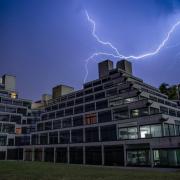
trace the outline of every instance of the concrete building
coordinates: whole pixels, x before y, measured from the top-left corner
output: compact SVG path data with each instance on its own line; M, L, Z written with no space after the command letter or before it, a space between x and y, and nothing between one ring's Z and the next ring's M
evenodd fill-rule
M16 110L16 114L19 114L18 108L25 108L27 112L22 114L20 123L14 123L15 128L19 128L21 131L12 130L11 135L15 140L15 143L8 143L0 139L1 145L1 159L18 159L30 161L42 161L67 163L105 165L128 166L172 167L176 167L180 166L180 109L175 102L168 99L167 96L159 92L159 90L143 82L144 81L132 75L132 64L125 60L118 62L116 67L113 69L113 62L109 60L99 63L99 78L91 82L85 83L83 89L74 92L72 87L67 93L61 94L62 86L54 89L53 99L49 100L43 111L41 111L40 118L33 116L35 129L25 134L22 131L23 127L30 127L27 123L28 113L34 113L29 104L26 108L22 104L27 101L16 99L22 102L21 106L15 104ZM1 105L7 106L11 103L6 103L3 96L1 98ZM17 141L16 139L25 136L30 138L24 138L23 141ZM0 124L7 122L1 119ZM13 104L15 100L9 99ZM9 132L4 134L10 136ZM5 114L10 114L6 110Z

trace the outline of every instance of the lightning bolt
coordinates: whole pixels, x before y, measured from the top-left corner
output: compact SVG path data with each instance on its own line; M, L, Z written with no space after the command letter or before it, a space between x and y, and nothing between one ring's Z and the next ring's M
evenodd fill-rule
M142 54L138 56L131 55L127 56L120 54L120 53L116 47L110 42L101 40L96 33L96 24L94 20L90 18L89 14L88 13L86 9L85 12L87 19L92 25L92 35L97 41L99 43L103 45L109 46L114 52L114 53L99 52L93 53L90 57L85 60L85 67L86 73L84 78L84 82L85 84L88 74L88 64L94 57L102 55L110 56L115 58L132 59L141 59L146 57L155 55L159 53L161 49L165 46L171 35L180 24L180 21L176 22L171 28L164 39L163 40L159 45L154 51L148 53Z

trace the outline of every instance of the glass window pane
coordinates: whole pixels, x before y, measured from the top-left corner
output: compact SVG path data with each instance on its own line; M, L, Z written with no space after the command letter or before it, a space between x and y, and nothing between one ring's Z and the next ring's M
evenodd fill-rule
M151 133L152 137L161 137L162 135L162 131L160 123L159 125L151 125Z
M140 129L140 137L143 138L147 138L151 137L150 130L150 126L141 126Z

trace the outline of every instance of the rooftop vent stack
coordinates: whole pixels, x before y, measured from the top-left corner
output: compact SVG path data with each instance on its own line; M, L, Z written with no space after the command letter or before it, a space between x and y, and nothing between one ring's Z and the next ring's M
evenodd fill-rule
M102 78L108 75L109 75L109 71L113 69L113 62L109 60L105 60L105 61L100 62L98 65L99 78Z
M123 70L128 73L131 74L132 74L132 63L126 60L120 60L122 61L118 61L116 67Z
M15 91L16 87L16 77L12 75L10 75L6 74L2 76L2 82L5 86L5 90L14 91Z
M59 85L55 87L52 89L53 93L52 91L53 96L53 100L54 99L61 96L68 94L74 91L74 88L69 86L63 85Z

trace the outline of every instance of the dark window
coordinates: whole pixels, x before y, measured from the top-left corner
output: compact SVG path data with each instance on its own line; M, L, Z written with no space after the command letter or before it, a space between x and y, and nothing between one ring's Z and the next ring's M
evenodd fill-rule
M60 129L61 127L61 120L54 120L53 123L53 129Z
M47 116L48 118L47 114L43 114L42 116L42 120L47 120L48 119Z
M99 141L99 136L98 127L94 127L90 128L86 128L85 131L86 142L95 142Z
M83 107L84 106L78 106L74 108L74 114L84 113L82 112L84 112Z
M53 105L52 108L52 110L57 110L58 109L58 105Z
M9 121L9 115L6 115L0 114L0 121ZM15 121L10 120L13 122Z
M39 144L38 139L39 138L38 134L32 134L31 139L31 144L34 145Z
M177 117L176 116L176 111L172 109L169 109L169 115Z
M113 110L113 119L115 120L119 120L128 119L129 118L129 114L128 109L127 107L121 107L123 108L118 108Z
M117 140L116 125L111 125L109 126L105 126L101 127L101 141L112 141Z
M82 104L83 102L83 98L79 98L75 100L75 104Z
M49 119L54 119L55 117L55 112L51 113L49 113Z
M85 91L85 94L89 94L93 92L93 89L89 89Z
M47 121L49 122L45 122L45 130L51 130L52 128L52 121Z
M95 103L89 103L91 104L86 104L85 107L85 112L92 111L96 110L95 109Z
M60 143L62 144L66 144L70 142L70 131L61 131L60 134Z
M68 108L70 109L65 109L65 114L66 116L73 115L73 108Z
M99 123L112 121L111 111L109 110L107 111L99 112L98 115L98 121Z
M73 126L72 125L72 123L71 118L65 118L67 119L63 119L62 122L62 127L65 128Z
M99 86L94 88L94 92L100 91L104 89L103 88L102 86Z
M95 98L96 100L99 99L105 98L105 92L101 92L96 94L95 93Z
M160 105L160 109L161 113L166 114L168 114L168 108L161 106Z
M13 124L2 124L2 132L5 133L11 133L9 134L14 133L15 133L15 125Z
M79 129L77 130L73 130L71 131L71 135L72 143L79 143L83 142L83 129Z
M101 80L98 80L93 82L93 86L97 86L97 85L101 84Z
M45 145L49 144L48 143L48 134L47 133L44 133L40 134L40 144Z
M150 107L150 114L155 114L159 113L159 109L152 107Z
M68 101L67 103L67 107L72 106L74 105L74 101Z
M43 131L44 130L44 126L43 123L38 123L37 126L37 131Z
M85 97L85 102L89 102L94 100L94 96L92 95L88 96Z
M86 114L85 117L85 125L88 125L97 123L96 113L91 113L93 114Z
M73 117L73 126L79 126L83 125L83 116L77 116Z
M77 94L76 92L76 97L80 97L83 96L84 93L82 92L78 92Z
M13 122L18 123L16 124L21 124L21 116L13 115L11 115L10 121Z
M60 105L59 103L59 109L65 108L65 103L61 103Z
M84 89L92 87L92 83L87 83L85 84L84 85Z
M117 95L117 88L114 88L106 91L107 96L112 96Z
M27 109L21 108L17 108L17 113L22 114L24 116L26 116L27 112Z
M135 109L131 110L131 117L134 118L143 116L147 116L149 114L148 109L148 107L143 108Z
M59 110L61 111L57 111L56 114L56 118L63 117L64 115L64 110Z
M49 144L58 144L58 132L50 132L49 135Z
M100 101L96 102L96 109L98 110L99 109L103 109L108 107L108 100L102 100L104 101Z

